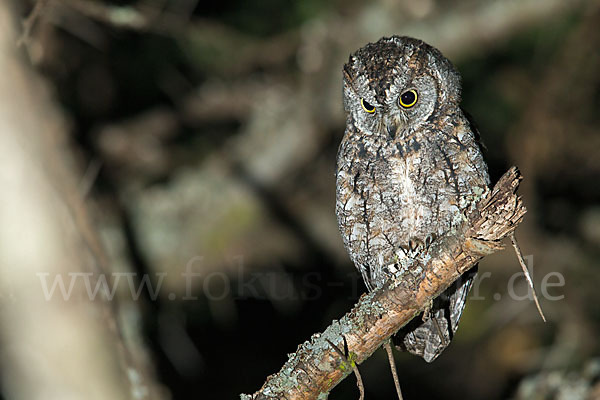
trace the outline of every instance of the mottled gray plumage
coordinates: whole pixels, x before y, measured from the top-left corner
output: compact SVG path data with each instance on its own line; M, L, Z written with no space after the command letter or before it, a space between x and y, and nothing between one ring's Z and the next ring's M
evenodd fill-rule
M460 76L453 66L438 50L419 40L394 36L367 45L352 55L344 68L344 107L347 113L346 131L338 152L336 180L337 188L336 212L344 244L370 290L383 284L389 274L397 268L402 260L415 255L431 242L459 225L464 217L463 211L473 203L489 184L488 172L474 131L459 105L461 91ZM432 362L449 343L457 327L475 271L466 274L435 301L427 320L416 318L397 334L402 347Z

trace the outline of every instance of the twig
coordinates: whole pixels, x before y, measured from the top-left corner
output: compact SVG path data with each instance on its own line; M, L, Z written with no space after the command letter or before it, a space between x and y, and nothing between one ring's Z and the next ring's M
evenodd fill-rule
M354 362L347 360L348 353L344 354L340 349L329 340L327 338L327 341L330 345L342 358L346 364L346 365L351 367L356 377L360 395L358 400L364 400L364 387L360 373ZM344 336L344 344L347 351L347 343Z
M528 270L523 257L519 246L516 239L514 232L513 231L510 235L511 242L521 266L526 279L532 291L534 301L538 311L543 321L546 322L546 319L541 308L537 295L534 288L534 285Z
M397 394L399 400L403 400L401 389L394 357L392 348L391 343L391 339L388 339L383 346L388 356L388 359L394 382Z
M48 0L38 0L35 5L33 9L28 16L22 23L23 27L23 31L17 41L17 46L19 47L29 42L31 31L35 23L48 2Z
M130 6L114 6L105 4L101 2L86 0L61 0L61 3L78 11L82 14L88 17L111 25L115 27L123 29L146 30L150 28L153 21L150 15L145 14Z
M82 198L86 198L90 192L95 182L98 177L100 170L102 166L102 161L98 159L93 159L88 165L84 174L79 183L79 192Z
M430 300L436 297L473 266L482 258L503 248L501 240L513 232L522 220L526 210L516 192L522 176L514 166L500 180L491 191L487 191L471 212L466 215L464 225L451 234L439 238L407 268L402 269L398 275L390 278L383 286L361 297L355 307L338 321L334 321L323 333L312 335L311 340L304 343L292 354L279 372L268 377L262 388L252 395L241 395L241 400L290 399L313 399L324 398L351 371L344 367L344 358L331 348L328 342L338 340L341 335L346 338L349 350L349 359L359 364L365 360L396 332L424 309Z

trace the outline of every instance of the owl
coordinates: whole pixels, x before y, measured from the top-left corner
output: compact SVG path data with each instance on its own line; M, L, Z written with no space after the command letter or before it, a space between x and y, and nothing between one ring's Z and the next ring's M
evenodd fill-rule
M465 217L464 213L481 195L489 185L488 171L482 155L477 133L460 106L461 92L460 75L448 59L435 48L416 38L393 36L368 44L350 56L343 68L343 101L347 116L345 133L338 150L336 174L336 212L340 231L346 248L369 290L378 287L408 259L413 258L434 241L461 225ZM448 346L455 332L476 272L472 269L432 302L430 310L401 329L395 336L395 342L403 349L418 355L430 363Z

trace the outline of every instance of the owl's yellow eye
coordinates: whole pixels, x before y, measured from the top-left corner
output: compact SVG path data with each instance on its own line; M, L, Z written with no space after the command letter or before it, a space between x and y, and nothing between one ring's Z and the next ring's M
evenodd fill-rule
M365 111L368 113L374 113L376 109L376 107L372 105L362 98L361 97L360 102L362 107L364 111Z
M409 108L413 107L416 103L418 99L418 95L416 90L412 89L401 94L401 95L398 100L399 104L404 108Z

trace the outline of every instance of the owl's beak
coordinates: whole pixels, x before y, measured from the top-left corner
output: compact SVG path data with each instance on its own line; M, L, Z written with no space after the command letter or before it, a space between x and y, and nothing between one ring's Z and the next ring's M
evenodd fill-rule
M394 139L402 129L404 129L405 124L403 120L400 118L391 118L385 122L385 127L387 132L390 137L390 138Z
M388 123L387 125L386 123L386 129L389 136L393 139L395 138L397 131L397 125L392 123Z
M395 139L406 127L406 121L401 114L399 115L391 115L384 119L383 124L384 122L385 129L387 133L391 139Z

